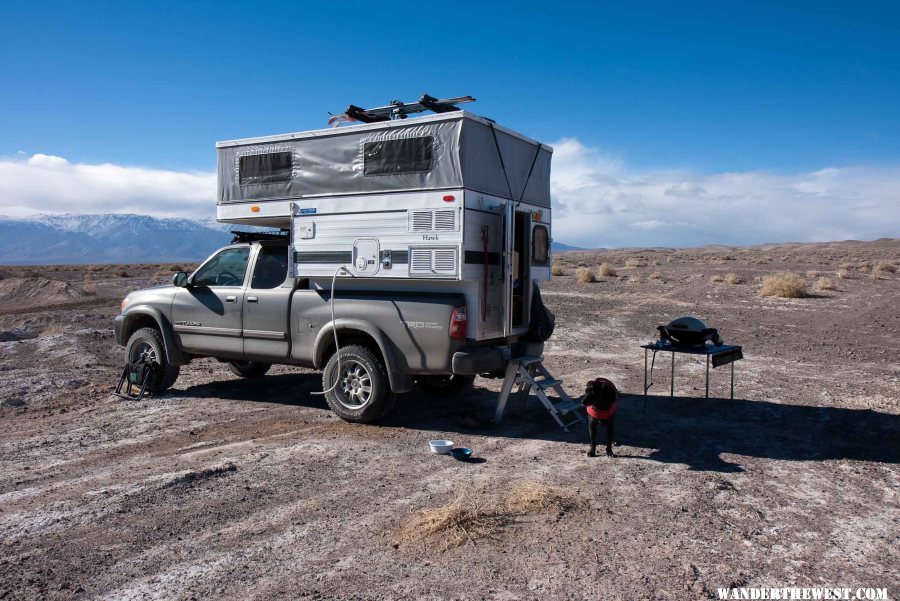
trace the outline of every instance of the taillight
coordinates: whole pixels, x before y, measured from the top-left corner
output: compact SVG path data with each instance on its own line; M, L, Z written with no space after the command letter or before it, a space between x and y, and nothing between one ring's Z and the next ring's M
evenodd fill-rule
M465 339L467 330L467 320L466 305L459 305L453 311L450 319L449 330L449 336L453 339Z

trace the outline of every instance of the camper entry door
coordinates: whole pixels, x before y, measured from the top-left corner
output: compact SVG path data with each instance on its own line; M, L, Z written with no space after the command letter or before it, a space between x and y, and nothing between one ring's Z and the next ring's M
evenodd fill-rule
M506 336L524 334L528 330L531 289L530 258L531 242L531 211L516 210L516 203L508 203L506 220L507 228L507 262L506 277L507 309Z

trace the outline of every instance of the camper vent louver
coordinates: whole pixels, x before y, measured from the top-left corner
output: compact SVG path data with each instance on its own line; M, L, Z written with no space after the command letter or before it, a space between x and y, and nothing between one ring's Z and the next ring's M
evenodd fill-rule
M409 210L409 230L412 232L457 231L457 219L458 211L455 209L438 209L434 210L426 209L421 210Z
M457 252L455 247L449 248L410 248L410 254L409 271L411 275L428 276L455 276L457 272Z

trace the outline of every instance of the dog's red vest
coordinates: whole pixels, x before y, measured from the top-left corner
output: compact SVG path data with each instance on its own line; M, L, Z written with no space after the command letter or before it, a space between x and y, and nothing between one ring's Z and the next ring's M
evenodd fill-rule
M598 408L594 406L587 406L586 409L588 414L596 419L606 420L612 417L616 413L617 409L617 402L613 402L608 409L604 410Z

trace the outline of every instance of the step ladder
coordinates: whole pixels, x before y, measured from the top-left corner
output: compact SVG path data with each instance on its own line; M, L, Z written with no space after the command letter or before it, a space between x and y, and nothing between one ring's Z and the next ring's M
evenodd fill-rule
M569 397L562 387L563 381L553 377L542 363L544 357L534 356L522 356L511 360L508 365L493 421L500 424L513 388L518 385L517 394L523 395L523 405L532 391L557 423L565 432L569 432L569 427L585 421L580 412L581 404ZM551 389L556 392L560 400L554 403L547 395L546 391Z

